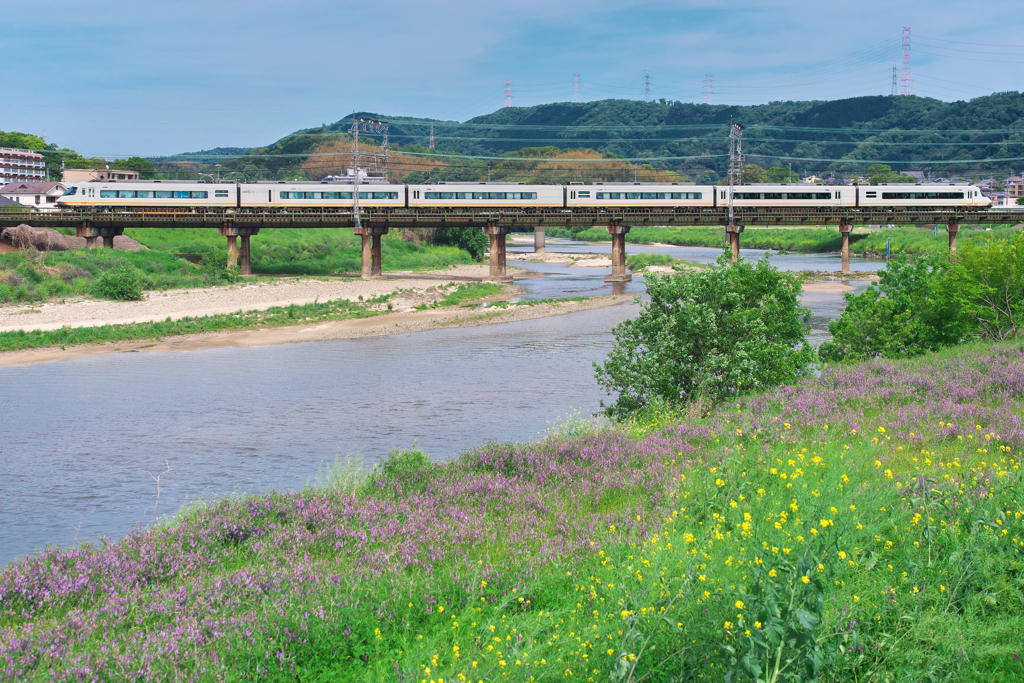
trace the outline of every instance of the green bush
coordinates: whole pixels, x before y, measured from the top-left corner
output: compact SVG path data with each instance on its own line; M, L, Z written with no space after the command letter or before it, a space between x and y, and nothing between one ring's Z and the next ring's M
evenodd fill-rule
M1000 340L1017 337L1024 308L1024 234L1019 233L1013 239L967 240L954 262L938 257L921 257L912 262L903 257L895 258L880 274L882 280L858 296L846 294L847 308L839 319L828 323L833 340L822 345L820 353L822 359L831 362L912 356L977 338Z
M93 286L93 293L96 297L118 301L141 300L143 296L143 278L141 273L136 269L128 265L122 265L101 274L95 279Z
M432 239L434 245L443 246L452 246L469 252L473 259L479 260L489 248L489 237L476 228L446 227L448 228L435 228Z
M595 365L598 383L618 398L605 411L610 415L628 415L660 402L675 406L696 400L715 402L741 390L769 387L793 381L808 374L816 355L804 338L809 329L810 311L798 303L801 285L796 275L779 271L763 258L754 265L743 259L732 265L724 253L715 268L647 278L646 283L650 301L642 304L639 317L622 322L614 328L616 343L604 365Z

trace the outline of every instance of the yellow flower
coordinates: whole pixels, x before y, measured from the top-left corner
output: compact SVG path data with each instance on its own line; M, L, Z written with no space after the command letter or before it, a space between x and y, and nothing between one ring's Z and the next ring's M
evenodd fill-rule
M444 607L443 606L439 606L438 608L438 612L441 613L445 612L444 611Z
M804 584L808 584L810 581L809 577L805 575L801 579Z
M777 575L777 573L775 569L771 569L768 573L770 577L774 577L773 578Z
M725 621L724 624L724 628L727 629L727 630L732 628L733 626L732 622L728 621Z
M744 604L743 602L738 600L735 604L735 607L740 610L744 609Z
M614 655L614 650L612 649L608 649L607 652L608 655Z
M761 622L757 621L755 621L754 624L755 628L756 628L760 629L762 625Z

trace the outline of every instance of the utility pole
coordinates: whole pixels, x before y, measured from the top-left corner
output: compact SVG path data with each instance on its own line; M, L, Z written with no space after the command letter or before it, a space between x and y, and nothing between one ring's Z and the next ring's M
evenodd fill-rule
M434 124L431 122L429 142L429 149L434 149L435 147L434 128Z
M645 71L644 84L644 101L649 103L651 94L650 87L650 80L649 71Z
M891 95L895 96L899 94L898 83L898 71L896 62L894 61L892 66L891 85Z

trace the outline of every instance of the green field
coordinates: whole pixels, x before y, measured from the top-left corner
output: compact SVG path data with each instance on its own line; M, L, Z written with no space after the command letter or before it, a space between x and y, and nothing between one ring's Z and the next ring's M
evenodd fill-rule
M942 254L948 251L948 236L941 226L937 235L930 229L911 227L896 227L869 232L855 232L851 237L851 252L860 255L885 255L886 240L890 239L892 253L925 254ZM781 250L810 253L839 252L842 245L840 232L833 228L756 229L750 228L740 235L741 248ZM723 248L727 246L723 229L714 227L643 227L634 229L625 236L628 243L637 244L657 243L684 246ZM552 237L561 237L593 242L609 242L610 237L604 228L595 228L579 231L550 227L546 233ZM1001 226L990 231L961 227L958 240L1006 238L1018 233L1019 229L1007 226Z
M434 463L418 450L395 451L371 473L341 463L305 490L241 496L194 506L153 528L136 530L121 539L48 550L0 570L0 681L122 680L129 671L135 679L182 681L693 681L1018 681L1024 679L1024 475L1021 471L1024 348L1005 344L974 344L907 361L879 361L831 368L799 385L743 396L703 414L651 412L615 426L574 419L535 444L487 443L448 463Z
M35 251L0 254L0 303L41 301L64 297L94 294L94 279L103 272L126 264L141 272L144 290L205 287L237 281L239 273L226 268L227 252L226 239L210 229L167 229L139 228L126 230L125 234L147 247L137 252L102 249L39 253ZM361 264L361 242L351 231L338 229L268 229L251 238L252 272L258 275L313 275L358 274ZM382 261L384 271L433 269L474 262L468 252L454 247L419 245L401 240L397 235L389 234L382 239Z

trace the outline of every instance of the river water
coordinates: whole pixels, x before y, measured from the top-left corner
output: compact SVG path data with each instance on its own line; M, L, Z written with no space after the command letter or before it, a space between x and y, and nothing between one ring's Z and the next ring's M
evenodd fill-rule
M157 517L173 513L188 501L240 493L301 488L337 458L372 464L392 449L416 445L438 461L488 440L532 440L575 411L590 416L605 396L594 380L592 364L604 359L613 342L610 328L638 310L633 303L562 316L471 328L446 329L374 338L153 354L114 354L0 369L0 565L54 543L64 545L101 536L116 538L135 525L153 520L160 474ZM643 293L642 277L622 286L603 283L608 268L569 268L563 265L516 263L548 275L520 281L527 299L601 295L619 291ZM815 314L813 338L821 340L825 322L842 311L841 295L806 294L805 301ZM794 255L770 257L782 269L838 270L838 257ZM697 262L714 262L719 249L629 247L630 251L662 251ZM609 247L550 240L548 250L608 253ZM743 250L747 258L763 258L763 252Z

